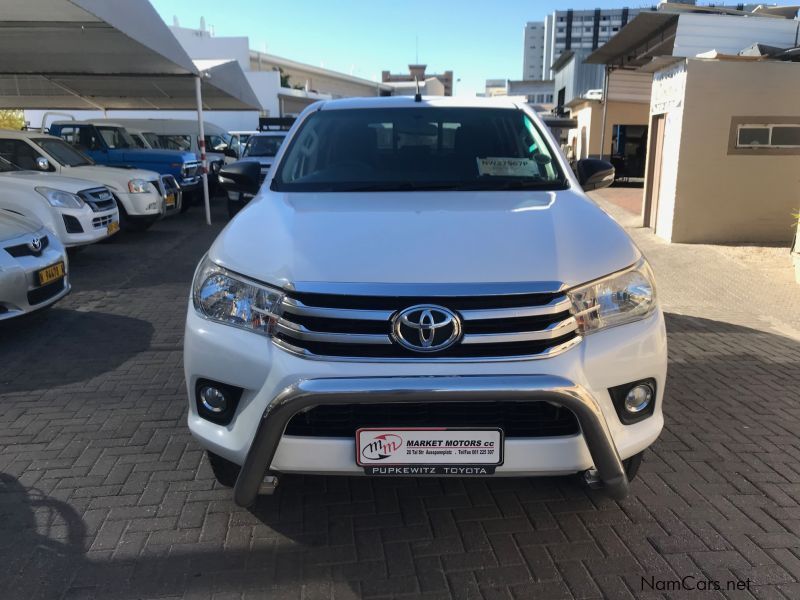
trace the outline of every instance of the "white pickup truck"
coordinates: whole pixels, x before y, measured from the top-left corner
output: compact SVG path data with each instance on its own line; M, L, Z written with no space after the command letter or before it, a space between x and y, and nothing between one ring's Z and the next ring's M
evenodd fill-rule
M121 227L127 230L145 230L169 211L176 213L180 212L178 187L171 176L161 176L154 171L104 166L95 164L93 160L60 138L34 131L17 131L0 129L0 156L24 169L35 170L94 181L110 189L119 203Z
M119 231L119 212L113 196L109 189L94 182L29 170L23 170L0 156L0 208L41 223L57 236L63 246L69 248L91 244L115 234Z
M221 233L196 269L185 329L185 372L189 394L188 428L205 448L219 483L235 486L234 500L244 507L274 488L281 472L377 476L527 476L581 474L616 498L624 497L646 450L660 434L667 363L666 333L650 266L624 230L583 193L612 183L614 167L601 160L579 160L574 175L541 120L524 104L479 99L395 97L325 101L308 107L294 125L259 191L260 165L241 161L222 169L222 187L256 195Z

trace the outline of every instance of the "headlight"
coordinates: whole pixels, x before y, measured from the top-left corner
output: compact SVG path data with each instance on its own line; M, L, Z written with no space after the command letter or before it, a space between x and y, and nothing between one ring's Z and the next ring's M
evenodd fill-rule
M142 179L133 179L128 182L128 188L130 193L145 193L150 191L150 182Z
M652 270L643 258L639 263L626 270L571 290L568 293L573 305L573 315L577 320L579 333L585 335L604 328L625 324L642 319L652 313L656 306L656 294Z
M232 273L204 257L197 269L193 283L192 297L195 310L203 316L213 321L257 332L266 335L271 335L278 316L277 310L283 297L278 290L266 287L242 276Z
M52 207L67 208L80 208L84 206L84 202L80 197L75 194L68 192L47 187L36 187L35 190L47 200Z

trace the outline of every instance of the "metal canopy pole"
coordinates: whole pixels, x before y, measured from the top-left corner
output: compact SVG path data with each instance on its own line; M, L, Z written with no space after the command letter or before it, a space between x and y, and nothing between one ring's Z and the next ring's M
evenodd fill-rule
M208 182L208 169L205 145L201 84L201 80L200 76L195 76L195 83L196 99L197 107L196 107L199 129L198 145L201 154L202 174L201 173L203 188L204 202L207 224L211 226L210 202Z
M601 135L600 160L604 159L604 155L606 131L608 100L609 81L611 72L611 66L607 65L605 69L605 75L602 95L603 107Z

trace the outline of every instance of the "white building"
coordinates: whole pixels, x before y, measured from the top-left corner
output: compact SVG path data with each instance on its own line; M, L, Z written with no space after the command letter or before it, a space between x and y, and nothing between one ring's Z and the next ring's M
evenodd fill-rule
M544 41L545 25L543 21L529 22L525 25L523 45L523 67L522 80L539 80L543 78L545 72L544 65L552 61L548 53L545 52L546 48Z

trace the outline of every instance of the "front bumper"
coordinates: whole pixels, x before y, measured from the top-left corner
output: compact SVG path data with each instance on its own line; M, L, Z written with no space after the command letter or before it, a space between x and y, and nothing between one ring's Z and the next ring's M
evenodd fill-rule
M92 211L89 206L78 209L68 209L64 208L58 209L57 233L60 240L65 247L71 247L91 244L115 234L119 227L119 212L117 208L98 212ZM67 232L64 216L73 217L80 226L81 232ZM109 233L109 225L115 224L113 232Z
M164 203L164 199L160 193L155 189L152 191L142 193L114 192L118 200L121 203L129 217L134 218L140 217L151 218L158 218L164 214L165 210Z
M11 319L50 306L64 297L70 292L71 287L69 282L67 258L61 249L52 246L45 249L40 256L25 256L6 260L0 270L0 321ZM38 271L59 262L63 262L65 266L65 276L60 280L46 286L47 291L43 296L37 297L37 292L46 288L38 283ZM5 251L0 247L0 253Z
M185 344L185 366L188 390L193 390L198 379L205 378L244 388L235 417L229 425L217 425L200 417L192 400L189 404L188 428L206 449L244 467L239 501L248 501L254 479L261 479L266 471L363 475L363 470L356 465L354 439L288 436L282 435L286 420L308 403L353 403L358 395L365 402L391 401L397 390L406 402L468 400L470 395L483 399L544 400L569 407L578 417L582 431L580 435L540 438L506 438L504 464L496 469L495 476L559 475L604 467L601 475L615 490L621 490L616 463L638 453L654 442L664 425L661 408L666 372L666 336L663 317L660 311L639 322L594 333L572 349L548 359L466 363L424 362L410 364L312 361L288 354L262 336L201 319L190 305L187 320ZM656 379L657 393L654 415L634 425L622 425L615 411L608 388L650 377ZM592 440L607 439L599 445Z

